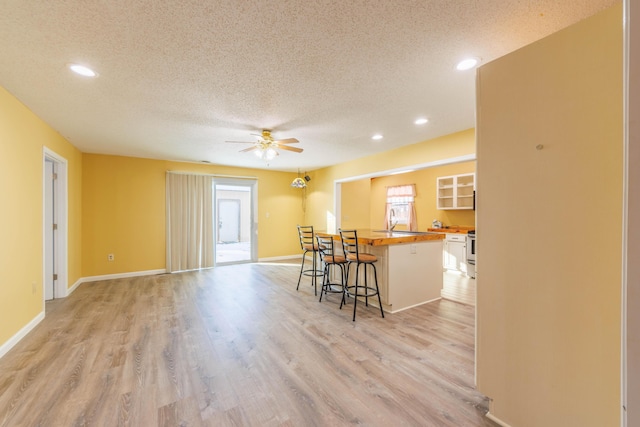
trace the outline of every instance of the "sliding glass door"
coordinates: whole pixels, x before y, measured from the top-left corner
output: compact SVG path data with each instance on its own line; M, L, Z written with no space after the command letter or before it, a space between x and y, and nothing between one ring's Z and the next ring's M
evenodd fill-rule
M257 181L248 179L214 178L214 190L215 252L215 265L234 263L253 262L257 261Z

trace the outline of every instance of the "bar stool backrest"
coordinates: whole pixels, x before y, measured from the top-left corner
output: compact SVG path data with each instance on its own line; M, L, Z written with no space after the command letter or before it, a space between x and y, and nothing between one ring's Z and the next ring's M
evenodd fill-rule
M343 248L345 255L348 260L357 261L359 257L358 241L357 234L357 230L344 230L340 229L339 232L341 239Z
M300 243L302 250L307 250L311 251L315 250L316 246L314 240L314 231L313 226L304 226L298 225L297 227L299 235Z
M340 252L339 252L335 246L335 242L332 236L328 235L320 234L316 234L317 244L320 249L319 251L321 258L324 261L326 257L330 262L334 262L345 256Z

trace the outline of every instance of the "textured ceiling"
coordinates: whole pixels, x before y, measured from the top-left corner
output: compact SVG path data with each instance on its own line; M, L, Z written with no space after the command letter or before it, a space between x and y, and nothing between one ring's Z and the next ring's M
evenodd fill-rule
M474 127L474 71L457 72L454 65L465 56L477 56L485 63L601 11L619 0L398 0L385 2L357 0L230 0L224 1L185 0L3 0L0 6L0 84L83 152L190 161L279 170L311 170ZM250 134L272 128L275 139L296 137L304 153L283 152L268 164L249 153L238 153L244 145L228 144L225 140L256 141ZM89 65L100 74L92 80L74 75L66 66L73 62ZM428 117L430 123L418 127L412 123L420 116ZM379 142L370 139L375 132L385 135Z

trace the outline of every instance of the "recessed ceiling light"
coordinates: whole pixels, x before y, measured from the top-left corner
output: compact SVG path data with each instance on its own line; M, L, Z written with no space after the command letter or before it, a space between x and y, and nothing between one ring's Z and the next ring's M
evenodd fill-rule
M91 69L85 66L77 64L70 64L68 65L71 70L77 74L87 77L96 77L97 73Z
M381 140L383 137L384 136L380 134L376 134L372 136L372 139L375 140Z
M428 120L427 118L417 118L414 123L417 125L427 124Z
M479 58L468 58L461 61L456 65L456 69L460 71L468 70L474 68L479 62Z

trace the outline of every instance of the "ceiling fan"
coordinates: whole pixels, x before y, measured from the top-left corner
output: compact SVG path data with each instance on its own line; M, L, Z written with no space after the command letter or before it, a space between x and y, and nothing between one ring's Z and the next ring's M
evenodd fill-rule
M242 152L246 152L253 151L259 157L266 160L270 160L279 154L277 150L281 149L284 150L299 153L303 152L303 149L286 145L287 144L292 144L300 142L295 138L289 138L278 140L274 140L270 130L263 130L261 134L262 135L252 134L258 137L258 141L254 142L238 141L225 141L229 143L237 143L254 144L250 147L239 151Z

